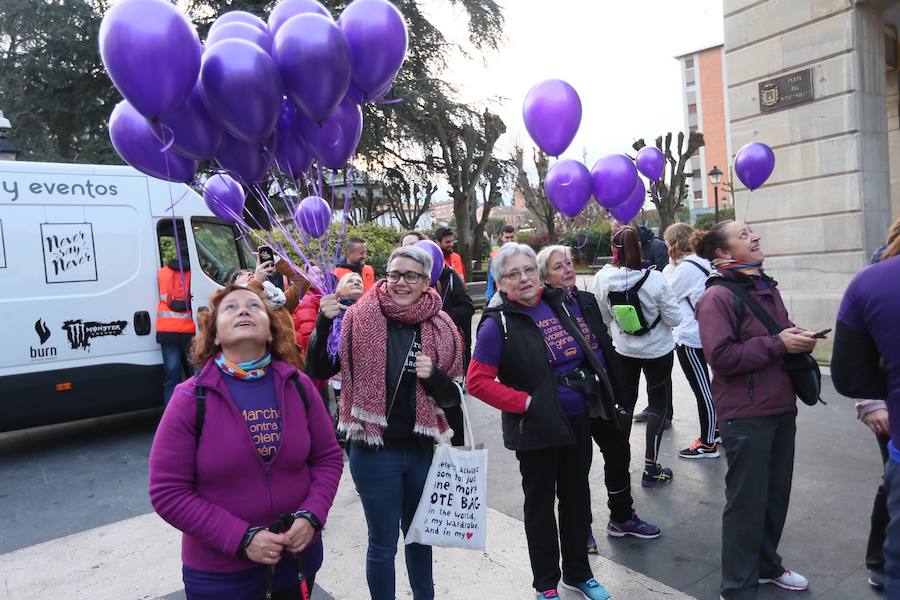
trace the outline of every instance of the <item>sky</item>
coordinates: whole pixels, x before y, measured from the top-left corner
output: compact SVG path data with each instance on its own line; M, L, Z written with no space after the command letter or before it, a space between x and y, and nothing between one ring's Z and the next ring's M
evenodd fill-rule
M584 112L578 134L563 157L584 160L589 169L602 155L632 151L631 143L642 136L648 141L669 131L677 132L684 128L681 71L675 56L723 43L722 0L500 0L505 13L505 41L497 51L490 51L480 60L456 56L444 76L460 90L462 101L490 108L504 119L508 132L497 146L501 152L509 153L516 142L530 144L521 114L523 101L532 85L554 77L568 82L578 91ZM447 0L426 0L427 11L435 24L451 39L466 44L465 22Z

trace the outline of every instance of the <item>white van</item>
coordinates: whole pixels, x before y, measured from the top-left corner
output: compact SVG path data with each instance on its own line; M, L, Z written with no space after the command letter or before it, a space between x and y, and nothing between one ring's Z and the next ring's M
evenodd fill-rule
M169 183L143 175L130 167L0 161L0 313L3 323L0 350L0 432L162 405L162 356L155 338L155 316L158 300L157 273L164 259L174 258L175 224L179 243L187 246L192 274L193 310L200 309L235 269L251 267L255 262L235 227L218 220L208 210L201 197L185 185Z

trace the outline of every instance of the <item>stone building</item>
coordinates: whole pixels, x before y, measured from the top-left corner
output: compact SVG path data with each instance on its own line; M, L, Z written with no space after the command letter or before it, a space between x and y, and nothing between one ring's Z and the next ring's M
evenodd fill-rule
M765 186L751 193L735 179L734 201L739 219L746 220L762 235L767 269L778 281L792 316L799 326L814 329L833 326L842 293L852 276L867 264L870 255L882 241L892 220L900 217L900 123L898 119L897 25L900 21L900 0L724 0L724 36L731 157L745 144L758 140L772 147L776 160L775 170ZM818 358L830 358L830 342L817 349Z

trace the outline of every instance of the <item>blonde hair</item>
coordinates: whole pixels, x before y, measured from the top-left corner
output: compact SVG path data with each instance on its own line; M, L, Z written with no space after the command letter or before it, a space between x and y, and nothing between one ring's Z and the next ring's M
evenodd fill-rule
M694 231L693 227L686 223L676 223L667 227L664 233L663 237L669 249L670 256L676 259L692 253L693 249L691 243L691 238Z
M359 278L362 284L362 276L354 272L350 272L343 275L339 280L336 286L335 290L341 290L342 288L349 279L355 276L355 277Z
M889 231L885 246L885 249L881 256L881 261L891 257L900 255L900 219L897 219L892 225Z

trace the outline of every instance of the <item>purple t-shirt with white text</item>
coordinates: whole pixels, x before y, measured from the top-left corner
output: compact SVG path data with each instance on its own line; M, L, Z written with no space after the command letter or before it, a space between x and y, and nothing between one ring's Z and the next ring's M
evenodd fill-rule
M254 444L263 460L269 461L274 457L280 445L282 430L282 420L275 392L274 378L267 369L265 376L258 379L240 379L224 374L223 378L234 402L246 423Z
M580 346L575 339L564 327L552 309L546 302L540 301L535 307L518 306L535 322L543 335L547 358L555 374L565 374L582 365L584 354ZM487 319L482 325L477 335L475 360L495 367L499 365L503 349L503 337L494 319ZM567 416L574 416L585 412L587 408L585 399L581 393L564 385L557 384L557 397L563 412Z

